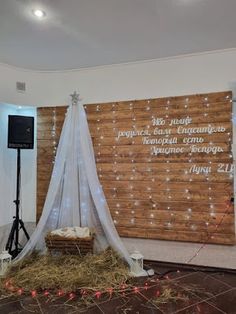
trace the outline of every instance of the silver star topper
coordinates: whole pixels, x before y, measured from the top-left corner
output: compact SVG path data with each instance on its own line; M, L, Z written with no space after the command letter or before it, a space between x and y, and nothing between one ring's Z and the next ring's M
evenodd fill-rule
M80 100L79 95L75 90L74 93L70 95L72 100L70 101L72 101L72 105L77 105L79 101Z

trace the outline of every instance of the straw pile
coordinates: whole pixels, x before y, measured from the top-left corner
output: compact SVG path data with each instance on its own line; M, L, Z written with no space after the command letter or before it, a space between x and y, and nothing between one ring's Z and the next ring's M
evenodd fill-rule
M107 249L102 254L96 255L87 255L83 257L72 255L53 256L47 255L38 255L34 254L12 266L9 270L5 277L5 285L7 280L14 289L22 288L26 291L36 290L41 291L47 290L52 291L58 291L59 288L65 292L82 290L83 289L93 291L101 291L110 287L115 290L117 288L129 278L129 271L128 267L120 257L111 249Z

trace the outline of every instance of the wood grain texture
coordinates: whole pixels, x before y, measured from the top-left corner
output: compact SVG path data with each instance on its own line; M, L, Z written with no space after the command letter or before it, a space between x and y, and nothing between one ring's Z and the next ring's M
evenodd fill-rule
M68 107L47 107L37 108L37 204L36 221L38 222L41 216L47 192L50 180L57 147L59 140L67 108Z
M163 98L116 102L101 104L90 104L85 106L96 159L98 175L106 197L116 228L121 236L180 241L203 242L222 244L235 244L234 219L234 208L230 201L233 192L232 157L231 153L232 131L231 117L232 111L231 92L226 92ZM55 152L65 115L66 107L38 108L38 167L37 220L41 214L50 179ZM175 138L176 143L171 144L145 144L144 136L118 136L120 131L141 130L148 130L147 139L168 138ZM153 145L156 149L183 148L183 153L163 153L153 154ZM191 144L199 148L219 146L220 152L194 152ZM187 125L174 124L174 119L180 119L190 117L192 122ZM197 133L191 132L181 133L181 128L200 128L204 131ZM201 138L203 143L185 143L192 138ZM157 118L165 120L165 125L157 125L152 121ZM205 131L207 127L215 129L219 126L223 129L214 133ZM196 168L209 170L197 173ZM153 135L155 129L159 131L158 135ZM169 134L165 134L167 128L171 130Z

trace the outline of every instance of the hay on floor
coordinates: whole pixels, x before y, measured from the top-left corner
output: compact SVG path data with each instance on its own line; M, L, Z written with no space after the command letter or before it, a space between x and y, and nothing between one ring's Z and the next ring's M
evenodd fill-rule
M92 291L101 291L110 287L114 289L119 288L122 283L126 282L129 277L129 268L119 256L112 249L106 249L103 253L96 255L87 255L83 257L72 255L53 256L49 255L40 255L34 254L27 258L17 263L12 265L5 277L5 286L6 284L6 280L13 289L17 289L22 288L26 291L36 290L41 291L47 290L54 291L60 289L65 292L76 291L80 289L84 289Z

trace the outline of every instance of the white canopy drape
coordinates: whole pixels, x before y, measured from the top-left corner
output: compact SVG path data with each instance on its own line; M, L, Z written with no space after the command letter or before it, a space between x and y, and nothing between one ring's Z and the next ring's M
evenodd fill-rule
M21 253L16 258L17 261L36 249L43 251L45 250L45 245L44 238L47 232L59 228L69 226L86 226L94 229L96 233L95 242L95 248L97 251L105 249L109 245L131 265L131 261L129 254L119 236L113 223L105 197L97 175L96 167L93 148L85 111L82 104L75 101L69 106L63 127L59 143L53 171L48 191L41 218L34 232Z

